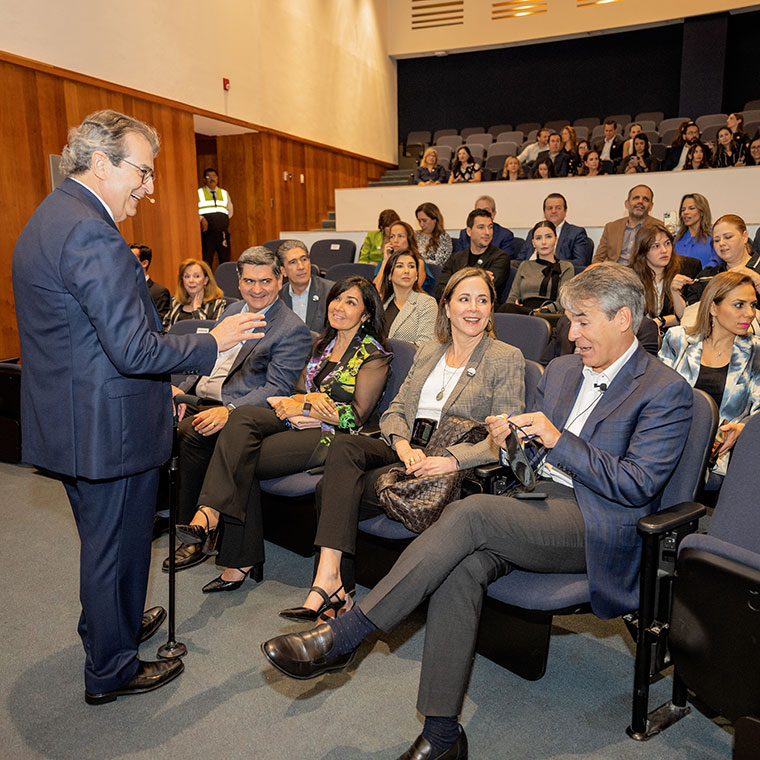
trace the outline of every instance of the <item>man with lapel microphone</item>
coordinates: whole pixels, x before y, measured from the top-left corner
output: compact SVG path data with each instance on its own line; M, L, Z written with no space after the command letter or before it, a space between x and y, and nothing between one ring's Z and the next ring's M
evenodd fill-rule
M358 644L373 630L389 631L428 598L426 634L417 709L426 717L422 733L399 760L463 760L468 754L466 736L458 721L469 678L483 600L488 584L516 568L537 572L588 573L592 609L600 618L612 618L638 606L638 574L641 550L636 526L639 518L658 509L662 490L679 460L692 420L692 390L682 378L640 347L635 335L645 307L643 286L631 269L609 262L584 271L561 287L560 296L578 352L551 361L539 385L534 409L508 419L510 411L487 419L494 456L505 462L511 422L544 447L534 499L478 494L448 505L439 520L412 542L387 575L351 611L308 632L281 635L261 645L266 658L291 678L311 678L348 665Z
M204 477L219 434L227 421L231 410L240 405L268 406L267 397L290 395L310 353L312 339L309 328L279 297L283 282L281 267L276 255L262 245L245 250L237 260L238 286L243 300L230 305L222 315L222 320L229 315L252 312L264 315L266 322L262 339L238 345L220 354L211 372L203 376L189 376L180 384L179 391L198 395L203 403L191 409L179 427L179 496L178 523L189 523L195 512ZM209 556L203 552L201 544L181 544L175 553L177 571L202 563ZM163 568L168 571L168 557Z
M85 651L85 700L90 704L104 704L120 696L150 691L164 685L183 672L182 660L148 662L137 659L137 646L157 631L166 614L159 606L143 614L149 568L152 528L159 469L171 455L172 395L168 373L212 370L218 352L262 336L263 319L252 313L229 318L204 335L166 336L141 267L116 225L137 213L138 205L153 192L159 137L152 127L115 111L105 110L88 115L80 126L70 129L60 166L67 179L40 204L20 235L13 253L13 282L22 358L22 435L24 460L61 476L81 538L79 631Z

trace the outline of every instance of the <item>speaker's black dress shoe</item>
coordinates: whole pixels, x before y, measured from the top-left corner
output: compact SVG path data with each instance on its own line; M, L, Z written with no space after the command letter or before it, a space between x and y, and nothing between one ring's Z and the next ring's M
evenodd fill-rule
M85 692L85 701L91 705L98 705L112 702L120 696L143 693L157 689L173 680L184 670L184 664L180 658L171 660L153 661L139 661L137 672L134 677L117 689L102 693L95 693Z
M422 735L419 735L415 741L408 750L396 760L467 760L468 756L468 745L466 736L464 730L460 728L460 734L456 741L444 752L434 756L432 754L432 748L429 741Z
M157 513L155 513L153 521L153 528L152 539L155 540L162 535L169 533L170 521L168 516L163 516Z
M180 544L175 553L175 570L178 571L186 569L202 563L210 556L203 551L201 544ZM162 568L164 572L168 572L169 568L169 559L168 557L163 561Z
M165 609L160 606L156 606L145 611L143 617L137 640L138 645L149 639L158 631L166 617L167 613Z
M325 623L304 633L293 633L276 637L262 644L261 650L270 663L287 676L300 680L306 680L317 677L325 673L342 670L349 665L355 655L355 650L344 655L330 657L328 654L333 646L334 639L331 627Z

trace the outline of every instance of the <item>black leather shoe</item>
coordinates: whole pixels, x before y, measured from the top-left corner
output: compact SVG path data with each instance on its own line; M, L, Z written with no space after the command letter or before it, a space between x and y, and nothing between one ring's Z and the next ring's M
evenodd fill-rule
M249 576L249 575L253 569L253 567L247 571L243 571L237 568L240 572L243 572L243 578L239 580L230 581L223 579L222 574L202 587L202 593L210 593L235 590L239 588Z
M85 701L91 705L105 704L114 701L120 696L143 693L157 689L168 683L178 676L184 669L184 663L179 659L152 661L139 661L138 670L134 677L117 689L102 693L95 693L85 692Z
M270 663L287 676L300 680L308 680L329 672L341 670L350 665L356 650L344 655L329 657L328 654L333 646L334 639L331 627L325 623L304 633L293 633L276 637L261 644L261 650Z
M419 735L415 741L408 750L396 760L467 760L468 756L468 745L466 736L464 730L460 728L460 734L456 741L445 751L435 756L431 755L432 749L430 743L423 735Z
M331 617L336 617L341 609L347 605L349 596L355 592L347 592L344 598L339 597L339 593L345 589L342 584L339 589L333 593L328 595L326 591L320 587L314 585L309 589L309 593L313 591L322 597L323 601L319 608L315 611L303 606L299 607L285 609L279 612L280 617L298 622L313 622L319 619L325 620Z
M177 525L176 530L178 538L184 543L190 545L199 544L207 555L215 555L219 553L216 547L219 533L219 522L214 528L210 528L208 515L202 508L198 510L203 516L206 522L205 527L198 525Z
M152 537L154 541L161 536L169 533L169 517L160 515L161 514L155 513L153 521L153 530Z
M203 551L201 544L180 544L175 553L175 570L180 571L202 563L210 556ZM169 559L168 557L163 561L162 568L164 572L169 572Z
M145 611L143 617L137 640L138 645L151 638L159 629L165 620L167 613L165 609L160 606L156 606Z

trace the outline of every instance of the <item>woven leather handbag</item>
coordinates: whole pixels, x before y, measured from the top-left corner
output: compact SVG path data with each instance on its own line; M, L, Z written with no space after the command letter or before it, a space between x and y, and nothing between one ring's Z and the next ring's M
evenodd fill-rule
M451 473L418 477L407 475L403 466L397 466L377 478L376 489L379 501L390 518L401 521L408 530L420 533L438 519L446 505L459 498L462 482L471 470L459 470ZM448 447L458 443L476 443L485 439L488 433L486 425L452 415L434 431L425 450L427 456L444 456Z

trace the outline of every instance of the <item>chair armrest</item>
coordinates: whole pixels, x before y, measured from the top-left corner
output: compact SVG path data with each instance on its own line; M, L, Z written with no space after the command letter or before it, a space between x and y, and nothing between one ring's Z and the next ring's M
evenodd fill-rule
M506 474L511 472L510 468L500 464L499 461L478 466L472 469L474 476L480 479L488 478L501 472Z
M639 519L638 526L639 532L646 535L658 535L675 529L700 518L706 513L706 507L696 502L683 502Z

